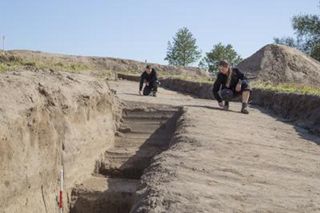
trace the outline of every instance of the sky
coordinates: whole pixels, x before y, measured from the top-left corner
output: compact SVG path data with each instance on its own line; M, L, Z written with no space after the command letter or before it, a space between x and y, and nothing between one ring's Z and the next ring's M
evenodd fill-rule
M168 64L164 59L166 55L167 45L179 28L186 27L192 32L203 55L212 49L214 45L220 42L233 45L236 51L244 58L249 56L268 43L272 43L274 37L290 36L294 35L291 25L291 19L294 15L305 14L320 14L319 0L215 0L69 0L0 0L0 35L5 35L5 49L25 49L67 54L124 58L163 64Z

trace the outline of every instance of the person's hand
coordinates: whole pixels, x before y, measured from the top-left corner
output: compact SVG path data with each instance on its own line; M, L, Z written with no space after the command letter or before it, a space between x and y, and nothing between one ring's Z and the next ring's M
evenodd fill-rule
M224 108L224 105L222 101L220 102L218 102L218 104L220 108Z
M237 84L235 89L236 89L237 92L240 92L241 90L241 82L237 82L239 83Z
M149 86L149 82L146 82L146 86Z
M139 95L142 95L142 93L140 89L139 91Z

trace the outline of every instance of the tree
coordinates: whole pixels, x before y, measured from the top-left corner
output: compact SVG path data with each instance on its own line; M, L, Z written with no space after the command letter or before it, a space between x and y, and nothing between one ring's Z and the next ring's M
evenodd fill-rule
M196 40L193 36L191 32L185 27L180 29L179 29L174 38L172 44L169 40L168 44L166 56L164 60L167 60L170 65L186 66L197 61L198 61L201 56L201 52L199 50L197 45L196 44Z
M317 44L316 44L312 47L310 56L319 61L320 61L320 43L319 43Z
M282 44L290 47L294 47L299 49L299 45L295 39L291 37L283 37L281 38L274 38L274 42L277 44Z
M206 55L201 61L199 64L200 67L204 67L204 63L209 70L209 72L213 72L214 73L218 71L217 63L222 60L226 60L233 65L236 65L242 61L242 59L234 49L231 44L229 44L225 46L221 43L217 43L219 44L214 45L212 50L210 52L206 53Z
M292 20L292 26L294 30L297 37L296 39L292 38L281 38L283 39L276 38L274 39L275 43L288 45L289 46L295 47L299 49L319 61L320 61L320 16L318 15L297 15L299 16L294 16Z
M317 60L320 61L320 16L314 15L305 15L303 16L295 16L292 21L293 25L293 28L296 32L297 36L297 40L302 43L301 48L301 49L312 57L313 57Z

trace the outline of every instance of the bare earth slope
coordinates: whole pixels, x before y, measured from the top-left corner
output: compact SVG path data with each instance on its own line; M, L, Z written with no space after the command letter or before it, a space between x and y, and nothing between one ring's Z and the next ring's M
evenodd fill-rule
M234 103L230 104L233 111L227 112L215 109L215 101L196 99L170 91L161 89L158 98L137 96L133 88L137 88L137 83L124 81L111 83L112 88L116 90L118 95L122 100L126 100L153 103L176 105L185 105L183 114L178 123L178 128L170 149L156 156L150 167L145 171L141 181L135 205L131 212L250 212L320 212L320 145L320 139L310 134L305 130L283 122L274 117L263 113L258 109L251 108L251 114L247 116L237 112L241 106Z
M1 63L7 64L7 69L11 70L15 70L15 67L20 66L25 66L30 69L34 68L39 69L49 69L57 71L80 72L89 72L97 76L112 78L112 75L117 72L139 74L144 70L146 63L133 60L116 58L106 57L82 56L56 54L37 51L21 50L13 50L11 51L7 51L5 56L0 55L0 72L1 70ZM155 64L151 65L158 70L161 75L170 75L187 76L195 78L206 78L208 74L199 68L193 67L183 67Z
M260 81L269 81L273 83L294 83L303 84L311 86L320 86L320 63L307 55L296 49L281 45L269 44L259 50L254 54L239 64L238 67L245 72L251 78Z

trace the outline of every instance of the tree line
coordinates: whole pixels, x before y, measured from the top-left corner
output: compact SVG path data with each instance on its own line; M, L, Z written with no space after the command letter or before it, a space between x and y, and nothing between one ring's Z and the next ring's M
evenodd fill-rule
M214 45L211 51L207 52L203 58L201 58L201 52L199 48L196 43L196 40L193 35L188 28L184 27L180 28L173 38L172 42L168 41L167 52L165 59L170 65L181 66L187 66L200 60L198 66L205 69L209 70L209 72L217 72L217 67L216 65L218 61L223 60L227 60L234 65L236 65L243 60L238 53L234 49L231 44L224 45L220 43Z

